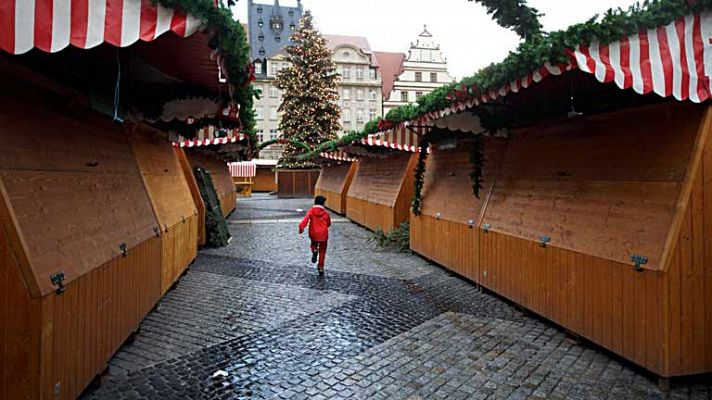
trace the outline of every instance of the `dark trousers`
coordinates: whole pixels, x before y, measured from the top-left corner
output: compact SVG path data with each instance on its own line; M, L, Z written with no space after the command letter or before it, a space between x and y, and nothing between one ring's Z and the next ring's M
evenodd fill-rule
M317 265L319 269L323 269L325 262L325 258L327 247L327 241L321 241L319 242L315 241L311 241L311 251L313 252L318 250L319 254L318 263Z

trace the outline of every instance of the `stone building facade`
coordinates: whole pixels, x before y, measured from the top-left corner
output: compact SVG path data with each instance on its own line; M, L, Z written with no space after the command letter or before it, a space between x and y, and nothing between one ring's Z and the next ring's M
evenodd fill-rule
M432 35L425 26L424 29L415 42L411 43L409 51L406 55L399 53L376 53L382 66L384 87L383 92L384 97L383 114L386 115L390 110L399 106L415 102L420 97L454 81L447 69L447 61L439 46L434 40Z

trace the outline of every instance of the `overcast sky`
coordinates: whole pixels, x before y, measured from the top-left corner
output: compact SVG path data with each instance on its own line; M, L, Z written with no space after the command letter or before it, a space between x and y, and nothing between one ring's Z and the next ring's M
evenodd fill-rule
M302 0L305 8L311 10L321 33L366 36L373 50L379 51L406 52L410 43L415 40L425 24L443 50L448 60L450 73L458 79L472 74L491 63L500 61L512 50L516 48L518 41L516 34L498 26L486 13L481 5L463 0ZM546 15L541 19L545 30L550 31L562 29L574 23L581 22L612 7L628 7L636 0L530 0L528 3ZM237 18L246 22L247 10L247 0L240 0L233 10ZM282 0L279 4L294 5L297 0ZM272 0L254 0L258 3L272 3Z

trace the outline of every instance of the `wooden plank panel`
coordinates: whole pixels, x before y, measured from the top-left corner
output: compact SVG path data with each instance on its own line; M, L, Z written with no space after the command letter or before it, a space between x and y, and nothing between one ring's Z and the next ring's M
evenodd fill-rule
M348 194L349 198L354 198L389 207L395 207L407 170L413 153L400 153L394 153L385 158L367 157L363 157L359 162L359 167L352 181Z

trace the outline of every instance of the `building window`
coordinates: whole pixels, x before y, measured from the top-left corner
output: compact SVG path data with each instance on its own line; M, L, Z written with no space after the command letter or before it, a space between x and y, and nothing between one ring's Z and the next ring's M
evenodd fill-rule
M288 14L289 16L293 16L294 15L294 11L293 10L289 10Z
M342 94L343 100L347 101L351 99L351 91L350 89L344 88L343 91L343 96Z
M418 82L422 82L422 73L420 72L415 72L415 81Z
M258 39L260 41L264 41L264 37L265 38L263 34L259 34Z
M273 129L271 130L270 131L270 140L274 140L278 139L278 134L277 130Z
M347 80L351 78L351 68L347 66L346 67L342 67L342 76L344 80Z
M259 54L262 56L264 56L266 53L265 49L263 48L265 47L261 47L259 50ZM260 63L260 71L262 66Z
M277 98L278 96L278 91L277 87L270 85L269 88L269 97L273 98Z
M416 92L416 94L415 95L417 101L419 99L423 96L423 92Z
M362 89L358 89L356 92L356 100L359 101L363 101L364 99L364 91Z
M260 14L263 12L263 8L260 6L258 7L257 8L257 13Z
M408 92L406 91L401 91L401 102L408 102Z
M358 111L357 109L356 121L357 123L361 123L364 122L364 111L363 109L359 109Z
M256 107L255 110L255 118L258 120L263 120L263 108L261 107Z
M259 143L264 142L264 137L263 130L258 130L257 133L257 137Z
M291 23L290 25L290 29L293 30L295 30L296 26L294 23Z
M376 101L377 99L377 95L376 90L372 89L370 89L369 92L369 97L370 101Z
M359 67L356 70L356 79L358 80L362 80L364 75L364 71L363 68Z
M375 120L377 116L377 113L375 109L370 109L369 112L369 120Z
M270 107L270 116L269 114L270 120L276 120L278 119L278 115L277 108L275 107Z
M281 41L281 37L279 36L275 36L275 42L279 43Z
M271 62L271 73L272 75L276 75L277 74L279 70L279 66L278 63L274 62Z
M344 108L342 116L342 120L345 122L350 122L351 120L351 115L350 110Z
M377 79L377 74L376 69L369 69L370 79L374 80Z
M271 24L271 28L274 30L281 30L282 27L281 22L277 21L272 21Z
M438 81L437 78L437 73L430 73L430 80L432 83L436 83Z

